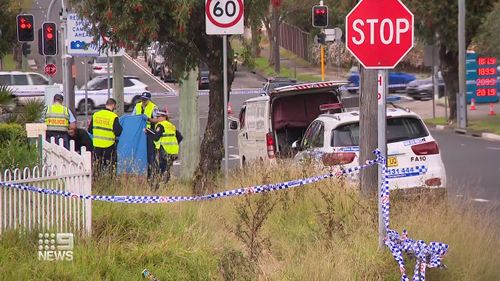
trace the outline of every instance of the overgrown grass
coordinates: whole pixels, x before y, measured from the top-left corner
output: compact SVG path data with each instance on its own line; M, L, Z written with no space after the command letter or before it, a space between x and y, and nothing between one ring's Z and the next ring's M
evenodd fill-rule
M37 260L37 233L20 235L9 232L0 237L0 275L2 280L140 280L140 272L146 268L161 280L400 280L398 265L386 249L378 250L376 204L369 200L360 199L357 190L333 179L322 182L286 191L273 192L266 196L259 194L202 202L192 202L156 205L131 205L97 202L93 203L93 230L92 239L77 239L73 262L42 262ZM395 229L407 228L411 238L450 243L450 252L444 261L448 269L432 269L428 271L428 280L498 280L500 273L496 258L500 256L499 223L490 213L477 211L464 203L459 208L452 203L423 200L409 201L394 200L391 215L391 226ZM295 179L324 172L306 168L295 168L287 163L286 168L252 167L244 173L235 172L228 181L231 188ZM157 194L147 190L145 180L132 177L122 177L114 181L97 180L94 193L105 194ZM238 226L249 233L258 240L270 242L260 245L257 262L249 258L251 243L238 238ZM190 187L174 181L160 189L159 194L181 195L190 194ZM273 207L268 216L258 218L259 208L266 199ZM263 226L257 230L246 223L259 221ZM225 189L219 179L220 190Z
M17 70L16 67L16 63L12 54L6 54L3 59L3 67L4 71L10 71Z
M320 81L321 79L319 76L307 74L300 73L286 67L281 66L279 75L274 70L274 66L268 64L268 58L260 57L255 59L255 70L261 72L264 76L271 77L277 77L275 76L295 78L300 81L307 82L311 82Z
M487 116L481 119L477 120L469 120L468 128L475 131L492 132L490 133L500 134L500 116L496 115L497 116ZM447 120L443 117L438 117L433 119L425 119L425 123L433 125L447 125Z

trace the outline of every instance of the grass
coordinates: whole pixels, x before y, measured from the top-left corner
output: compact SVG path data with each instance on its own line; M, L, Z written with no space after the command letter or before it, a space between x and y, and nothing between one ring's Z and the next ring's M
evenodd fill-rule
M76 239L73 262L42 262L37 260L37 233L28 234L4 233L0 236L0 275L2 280L140 280L140 274L145 267L160 280L388 280L400 280L398 265L387 250L377 250L377 206L372 201L360 199L357 190L346 186L335 180L327 180L319 183L287 191L272 192L266 197L260 194L202 202L192 202L157 205L129 205L99 202L93 203L93 234L91 239ZM495 257L500 256L499 224L493 215L470 208L466 203L454 204L419 199L409 202L392 198L391 226L397 230L408 228L410 238L449 243L451 248L444 262L449 269L429 269L427 276L428 280L498 280L500 273ZM244 173L234 172L229 181L231 188L295 179L325 172L288 165L288 169L274 169L267 167L253 167ZM262 231L251 235L262 241L268 241L256 263L248 259L249 245L239 240L234 229L238 223L251 221L241 215L258 214L257 200L268 200L274 207L269 216L262 221ZM115 180L97 180L93 193L100 194L156 194L146 189L144 180L132 177ZM174 180L157 193L164 195L189 194L191 188ZM255 264L255 271L246 270ZM224 189L219 179L220 190ZM407 268L408 273L414 268Z
M496 134L500 134L500 116L496 115L497 116L488 116L482 119L476 120L469 120L469 124L468 129L476 131L488 132ZM425 122L426 124L435 125L447 125L448 123L444 117L439 117L432 119L426 119Z
M6 54L3 59L3 67L4 71L11 71L16 70L16 63L14 59L12 54Z
M279 74L274 71L274 66L268 64L268 58L261 57L255 58L255 67L256 71L261 72L265 76L270 77L274 77L278 76L285 77L295 78L300 81L311 82L320 81L321 79L320 77L315 75L305 74L299 72L297 73L292 69L285 67L281 66Z

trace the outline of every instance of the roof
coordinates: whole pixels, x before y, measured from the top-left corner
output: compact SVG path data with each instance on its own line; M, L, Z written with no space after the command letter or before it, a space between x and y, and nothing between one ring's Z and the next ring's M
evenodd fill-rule
M358 122L360 117L360 113L358 109L353 111L345 112L332 114L326 113L327 114L322 114L317 118L332 118L338 121L339 122L345 123ZM403 109L395 108L387 108L386 115L387 113L387 117L392 117L409 116L416 117L420 119L420 116L415 113L411 111L407 111Z
M346 85L349 83L346 81L326 81L324 82L317 82L305 83L297 84L286 86L276 88L270 93L272 94L276 94L284 92L295 91L302 91L316 89L324 89L333 88L331 89L337 88L344 85Z
M41 74L36 72L31 72L15 71L0 71L0 74Z

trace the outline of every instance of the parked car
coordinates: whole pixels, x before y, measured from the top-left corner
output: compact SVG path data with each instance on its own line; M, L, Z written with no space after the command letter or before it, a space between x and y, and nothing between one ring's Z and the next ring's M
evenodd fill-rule
M430 133L425 124L419 116L413 112L397 108L387 108L387 152L388 156L387 163L390 188L408 188L419 187L446 188L446 174L440 151L437 143ZM329 159L329 164L349 168L360 165L359 156L360 135L359 124L360 115L358 111L323 114L316 118L308 127L302 139L295 142L294 147L299 151L293 159L299 163L304 160L318 160L324 156ZM359 180L356 174L352 179Z
M200 63L199 68L198 87L200 89L208 89L209 87L209 73L208 66L204 63Z
M268 94L246 100L243 104L239 116L239 121L230 121L230 128L238 131L238 143L240 162L242 167L251 161L260 160L267 162L274 162L275 158L286 158L294 156L291 148L292 142L302 137L307 127L320 113L319 105L327 103L339 103L341 99L339 88L346 83L332 81L328 82L310 83L293 85L277 88Z
M170 66L166 63L165 63L161 66L160 73L160 79L166 82L176 82L176 80L174 76L173 75L173 71Z
M152 58L151 67L151 73L156 76L160 75L162 67L166 63L165 56L166 46L161 46L155 53L153 60Z
M404 92L408 83L416 79L416 75L400 72L389 72L389 92ZM347 79L349 83L347 86L349 92L354 93L358 92L359 88L359 71L351 71Z
M91 72L90 78L91 78L104 75L108 75L108 57L96 57L92 63ZM109 72L112 76L113 72L112 59L113 58L109 57Z
M49 84L49 80L44 76L38 73L32 72L8 71L0 71L0 85L4 85L8 86L12 90L17 102L20 103L24 103L28 99L32 99L43 100L45 93L45 87ZM61 91L63 91L62 87L63 86L59 84Z
M104 107L108 96L108 85L107 76L98 76L91 80L87 83L88 101L88 109L90 113L96 108L100 108ZM140 95L144 92L148 92L149 90L147 85L140 81L138 77L134 76L124 76L124 98L125 108L128 109L136 104L140 99ZM78 112L85 112L85 90L84 86L75 92L75 106ZM110 82L111 88L114 79L110 76ZM112 88L109 90L112 96Z
M274 90L276 88L277 88L285 86L293 85L297 84L297 80L295 79L284 77L276 77L272 78L268 78L266 84L265 82L262 89L263 93L268 94Z
M161 44L157 41L154 41L148 46L145 57L147 63L149 67L151 67L151 63L154 59L155 54L158 49L158 48L160 45Z
M406 90L407 95L412 98L416 100L425 100L432 99L433 95L433 84L432 77L428 77L430 78L416 80L412 81L407 85ZM438 96L440 97L444 96L445 86L444 80L439 73L438 80Z

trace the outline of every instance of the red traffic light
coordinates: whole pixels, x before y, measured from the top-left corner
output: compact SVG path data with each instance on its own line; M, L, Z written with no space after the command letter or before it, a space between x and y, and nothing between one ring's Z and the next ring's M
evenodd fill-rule
M48 56L52 56L56 55L58 51L57 42L57 33L56 35L57 29L56 24L53 22L44 22L42 26L42 35L43 39L42 42L42 54Z
M320 5L316 5L312 7L312 23L313 27L315 27L324 28L328 26L328 7L326 6Z
M34 19L33 15L23 14L25 15L19 15L16 17L17 29L17 33L18 41L21 42L30 42L34 41Z
M319 8L316 8L314 12L315 12L316 15L323 15L327 14L327 8L325 7L326 8L321 7L317 7Z

